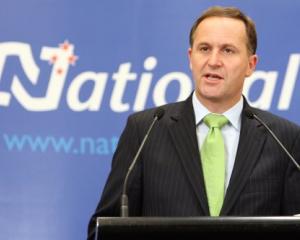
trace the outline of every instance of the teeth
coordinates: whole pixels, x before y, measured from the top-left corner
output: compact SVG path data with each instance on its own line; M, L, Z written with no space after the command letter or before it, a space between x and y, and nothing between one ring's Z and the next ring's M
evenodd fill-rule
M219 78L216 76L210 75L206 78L211 79Z
M215 79L219 79L221 78L217 75L207 74L207 76L206 74L207 78L212 80Z

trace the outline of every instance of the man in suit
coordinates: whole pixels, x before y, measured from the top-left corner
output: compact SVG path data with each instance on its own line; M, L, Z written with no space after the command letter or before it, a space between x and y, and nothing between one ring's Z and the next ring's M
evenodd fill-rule
M300 163L300 128L295 124L267 112L250 107L242 94L244 79L253 73L257 62L256 47L257 43L255 26L252 20L236 8L212 7L205 11L194 24L190 33L190 47L188 51L190 66L195 84L195 90L186 101L164 105L164 116L155 124L130 177L128 182L129 216L267 216L292 215L300 212L300 172L259 121L252 118L250 114L255 114L269 126L296 160ZM152 121L156 108L130 115L113 158L111 171L98 207L90 222L89 233L95 228L95 218L99 216L120 216L120 199L125 176L135 154ZM225 161L223 170L216 170L210 166L206 174L206 154L202 151L212 128L206 121L206 116L212 113L216 116L221 116L226 119L222 126L217 129L224 145L222 155ZM222 184L220 190L210 193L212 186L207 176L214 171L218 173L212 178ZM214 198L218 198L217 203L210 203ZM208 159L215 154L210 153Z

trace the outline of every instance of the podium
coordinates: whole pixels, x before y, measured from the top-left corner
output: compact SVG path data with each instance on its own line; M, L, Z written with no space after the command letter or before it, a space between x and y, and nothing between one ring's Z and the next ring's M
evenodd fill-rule
M224 234L247 233L251 234L276 233L286 233L294 238L296 235L300 235L300 217L99 217L96 222L97 226L95 240L111 240L124 238L125 239L181 239L185 240L190 239L201 239L203 235L207 236L207 234L224 236Z

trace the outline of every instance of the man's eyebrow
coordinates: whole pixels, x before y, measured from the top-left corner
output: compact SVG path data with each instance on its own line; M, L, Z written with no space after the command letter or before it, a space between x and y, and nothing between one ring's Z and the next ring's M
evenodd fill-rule
M218 46L223 47L230 47L237 48L237 46L235 44L231 43L223 43ZM197 46L204 46L202 45L209 46L213 45L207 42L200 42L195 45Z
M196 45L211 45L207 42L200 42Z
M225 44L221 44L221 46L226 47L235 47L236 49L236 46L234 44L230 43L223 43Z
M208 46L212 45L207 42L200 42L196 44L196 47L203 46Z
M235 45L230 43L224 43L226 44L222 44L221 47L222 48L226 48L227 47L232 48L236 50L240 49Z

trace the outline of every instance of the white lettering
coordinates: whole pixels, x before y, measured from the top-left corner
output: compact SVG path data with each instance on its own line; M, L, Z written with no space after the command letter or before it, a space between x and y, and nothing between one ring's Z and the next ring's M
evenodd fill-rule
M278 109L281 110L286 110L289 108L293 93L295 86L296 81L300 63L300 54L291 54L290 56L288 65L284 81L283 87L282 87L279 101L278 105Z
M150 73L146 72L147 73L142 73L141 76L139 85L136 96L135 101L133 108L134 111L139 111L145 109L146 102L148 97L149 90L150 88L153 75L154 74ZM148 57L144 62L144 67L147 71L151 71L156 67L157 63L157 59L154 57Z
M24 71L30 82L35 85L37 82L39 73L39 69L35 62L34 63L32 52L29 44L18 42L8 42L4 43L0 43L0 80L2 75L5 62L8 56L18 56ZM0 105L4 106L8 106L10 104L10 100L11 96L10 93L0 91ZM13 81L12 90L16 97L20 97L20 93L15 89L22 88L23 89L18 77L14 74Z
M277 78L277 72L273 71L268 72L262 71L256 71L249 77L245 79L244 87L243 89L243 93L248 100L252 106L265 110L270 108L272 101L272 96L273 96ZM249 94L251 87L255 81L259 81L258 80L265 82L264 83L263 89L261 93L259 98L255 101L250 102L249 98Z
M155 86L153 93L153 100L156 106L158 106L166 104L167 102L165 98L166 94L166 91L168 86L171 82L176 80L180 84L179 93L176 101L180 101L183 100L191 93L192 89L192 82L190 78L185 73L179 72L172 72L165 75L161 78L160 78Z
M85 72L84 72L80 74L72 81L72 82L68 90L67 95L67 102L71 109L75 111L82 111L86 110L95 111L99 110L102 100L107 80L109 74L105 73ZM79 98L81 87L88 81L93 81L94 83L93 89L91 95L90 93L90 97L84 102L81 102Z
M19 102L26 109L32 111L48 111L57 109L62 92L69 66L71 57L74 57L73 53L74 47L71 43L66 42L59 48L43 47L41 53L41 59L46 60L53 64L54 64L52 70L45 97L32 97L25 89L17 76L14 76L12 84L12 92ZM28 69L27 74L32 83L37 84L37 77L33 79L30 78L31 74L31 69L33 62L32 60L30 65L25 63L28 59L33 59L32 55L29 56L28 50L24 58L24 63L22 61L22 57L20 57L22 66L26 72L27 67ZM22 56L22 52L19 52L20 56Z
M21 79L17 73L13 73L10 86L6 89L1 89L0 94L0 106L9 107L13 96L22 107L29 111L52 111L58 109L60 103L63 98L64 89L66 89L66 101L69 108L74 111L100 111L104 96L110 96L105 93L107 86L112 87L109 103L111 110L115 112L140 111L146 108L147 101L152 100L155 106L159 106L168 103L169 96L172 96L172 101L180 101L185 99L191 92L193 88L193 82L188 75L182 72L169 72L161 75L157 82L153 81L155 75L154 70L158 64L157 58L153 56L145 58L143 65L145 71L140 73L132 72L132 62L121 63L115 73L103 72L86 71L79 74L70 81L66 81L70 65L74 65L77 58L74 54L74 46L67 41L57 47L43 47L40 56L41 60L48 61L51 65L51 73L44 89L38 88L45 85L45 79L43 79L43 85L39 85L40 69L35 60L30 45L26 43L18 42L8 42L0 43L0 85L3 80L3 74L7 58L12 56L18 58L27 79ZM277 85L278 71L255 71L250 77L245 79L243 93L247 98L251 105L266 110L270 109L274 99L275 88ZM294 92L298 75L300 64L300 53L294 53L290 55L282 87L276 109L285 111L289 109ZM259 93L255 93L256 100L249 99L255 89L255 83L262 83L262 89ZM88 81L93 83L92 89L87 93L83 87ZM178 84L177 93L173 93L172 83ZM86 97L84 101L80 99L83 93ZM32 85L26 84L25 86L24 81L28 81ZM131 92L136 88L136 92ZM133 97L129 96L128 91ZM133 84L129 87L130 82ZM148 98L152 95L152 99Z
M111 108L116 112L123 112L128 111L130 107L128 103L123 103L122 101L127 83L127 81L132 81L136 80L137 74L135 73L131 73L130 71L131 67L131 63L124 63L119 66L119 68L118 72L113 74L112 78L115 82L115 83L110 103Z

